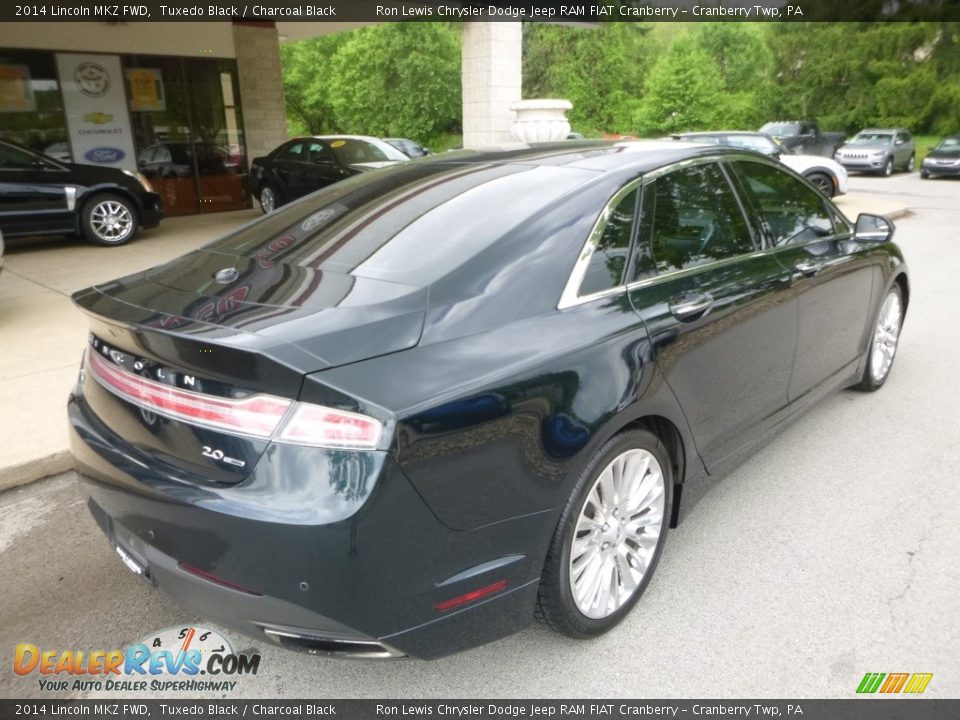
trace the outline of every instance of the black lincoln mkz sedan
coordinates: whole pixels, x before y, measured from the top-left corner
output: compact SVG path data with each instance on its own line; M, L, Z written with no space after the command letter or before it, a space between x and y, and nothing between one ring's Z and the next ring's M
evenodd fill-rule
M50 235L80 235L90 242L102 245L121 245L132 239L140 228L155 227L163 217L162 200L143 176L114 167L66 163L42 156L14 143L0 141L0 228L7 237Z
M854 226L805 180L771 160L747 151L674 142L566 143L504 152L450 154L357 176L293 204L168 264L79 292L73 299L89 316L91 330L80 379L68 403L73 451L90 489L89 508L128 567L200 614L248 634L319 653L434 658L517 631L535 615L568 636L588 637L611 629L635 604L653 575L667 535L695 488L737 464L794 415L828 393L849 386L875 391L888 379L910 293L905 265L888 220L863 214Z

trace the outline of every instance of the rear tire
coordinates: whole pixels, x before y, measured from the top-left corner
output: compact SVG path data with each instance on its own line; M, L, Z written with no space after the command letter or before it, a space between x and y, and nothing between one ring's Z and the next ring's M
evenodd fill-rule
M269 185L264 185L260 191L258 199L263 213L268 214L276 209L279 205L278 197L276 191Z
M96 195L85 202L81 214L81 231L85 239L93 243L106 246L116 246L125 244L137 234L139 223L136 208L130 200L120 195L106 193Z
M907 173L913 172L915 168L915 155L912 154L909 159L905 169Z
M832 179L826 174L818 172L814 172L805 177L810 182L822 193L828 198L832 198L835 193L835 187Z
M899 284L895 283L886 296L879 309L868 349L867 361L861 380L854 388L866 392L873 392L883 386L889 376L898 346L904 315L903 294Z
M613 437L590 460L578 479L571 496L562 512L548 551L539 589L535 615L553 629L574 638L587 638L602 634L620 622L638 601L653 576L665 542L672 505L673 476L669 453L659 438L645 430L630 430Z

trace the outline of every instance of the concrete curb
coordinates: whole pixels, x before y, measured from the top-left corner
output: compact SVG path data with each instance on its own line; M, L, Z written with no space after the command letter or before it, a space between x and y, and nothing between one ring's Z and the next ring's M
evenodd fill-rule
M65 472L74 468L73 458L68 450L59 450L48 455L17 464L4 467L0 467L0 492L30 483L47 477Z

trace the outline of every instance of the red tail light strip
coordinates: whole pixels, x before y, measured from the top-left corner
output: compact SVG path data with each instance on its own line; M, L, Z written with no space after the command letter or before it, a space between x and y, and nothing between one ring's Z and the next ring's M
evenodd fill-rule
M198 425L233 433L267 439L271 437L293 403L289 400L273 396L260 394L241 399L221 398L180 389L138 376L119 368L93 352L88 352L88 366L94 377L107 390L132 403L147 410L164 416Z
M434 607L434 609L441 612L456 608L505 589L507 585L506 579L494 583L457 597L437 603Z

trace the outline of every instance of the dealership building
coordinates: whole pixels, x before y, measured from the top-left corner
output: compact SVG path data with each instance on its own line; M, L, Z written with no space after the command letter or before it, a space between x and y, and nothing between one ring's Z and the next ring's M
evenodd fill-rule
M287 138L279 47L281 42L353 29L362 23L224 21L220 22L70 22L0 23L0 138L15 141L56 159L120 167L145 174L163 198L168 216L247 208L246 174L250 159L267 153ZM468 22L462 25L464 145L477 146L510 141L511 106L521 95L521 24Z

